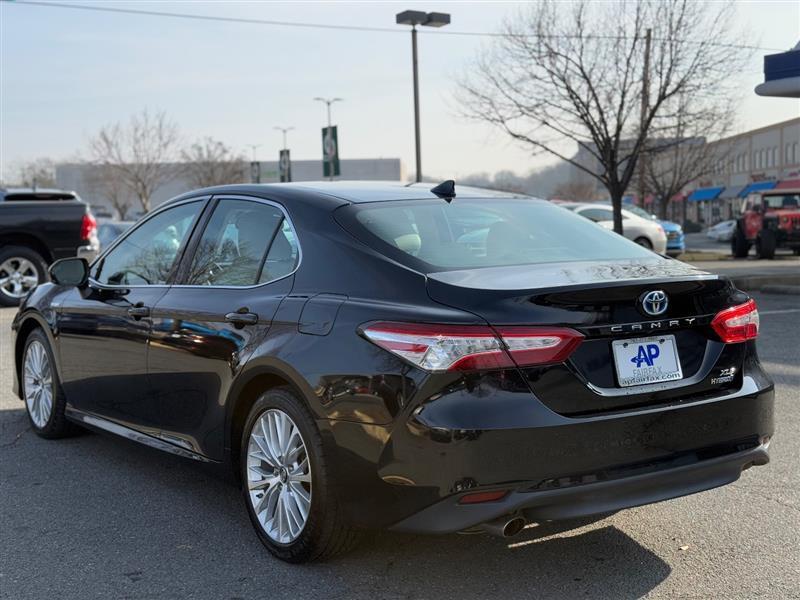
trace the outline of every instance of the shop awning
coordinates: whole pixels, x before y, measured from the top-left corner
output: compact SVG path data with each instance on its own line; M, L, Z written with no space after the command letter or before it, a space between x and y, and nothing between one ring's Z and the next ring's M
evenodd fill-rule
M706 188L700 188L693 191L689 196L687 200L690 201L699 201L712 200L717 198L722 191L724 187L708 187Z
M742 191L746 186L742 185L743 186L733 186L725 187L723 191L718 198L722 199L730 199L738 197Z
M790 180L785 180L778 182L774 189L778 190L787 189L800 189L800 179L788 179Z
M752 183L743 188L741 192L739 193L739 197L745 197L751 193L771 189L775 187L777 182L775 181L763 181L759 182Z

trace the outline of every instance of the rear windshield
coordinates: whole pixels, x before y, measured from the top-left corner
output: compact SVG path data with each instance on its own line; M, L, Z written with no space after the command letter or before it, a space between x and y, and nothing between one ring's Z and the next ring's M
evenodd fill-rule
M378 251L410 266L430 271L588 260L629 260L655 257L651 252L601 226L547 201L523 198L455 199L450 203L440 200L422 200L353 204L337 211L337 220L357 237Z

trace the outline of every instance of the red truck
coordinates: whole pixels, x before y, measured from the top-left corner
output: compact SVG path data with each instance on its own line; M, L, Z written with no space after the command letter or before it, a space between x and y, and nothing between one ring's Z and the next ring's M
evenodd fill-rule
M771 190L751 195L746 199L731 240L731 249L734 257L743 258L747 256L751 246L755 246L757 258L772 259L777 248L791 248L795 254L800 254L800 189L784 189L782 190Z

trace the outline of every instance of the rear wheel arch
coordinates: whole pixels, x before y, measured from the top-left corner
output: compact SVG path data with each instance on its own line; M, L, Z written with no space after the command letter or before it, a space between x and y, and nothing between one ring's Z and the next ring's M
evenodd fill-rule
M2 247L13 246L22 246L34 251L41 256L48 265L53 262L53 256L47 245L34 235L23 233L13 233L9 234L3 234L3 240Z
M228 406L226 428L227 435L226 446L235 477L239 478L239 456L244 427L251 408L260 396L270 389L282 387L292 390L297 396L305 401L313 416L317 414L312 399L316 397L311 388L297 373L291 373L291 367L281 368L274 365L257 365L249 369L238 377L237 381L228 396Z

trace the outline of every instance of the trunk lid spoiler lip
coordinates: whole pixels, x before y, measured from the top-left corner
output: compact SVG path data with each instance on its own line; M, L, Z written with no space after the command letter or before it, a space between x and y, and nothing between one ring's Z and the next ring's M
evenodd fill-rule
M685 281L726 280L725 276L710 273L678 261L660 259L652 261L584 261L534 264L432 272L427 274L428 285L441 285L472 289L478 291L512 292L539 294L576 289L656 284Z

